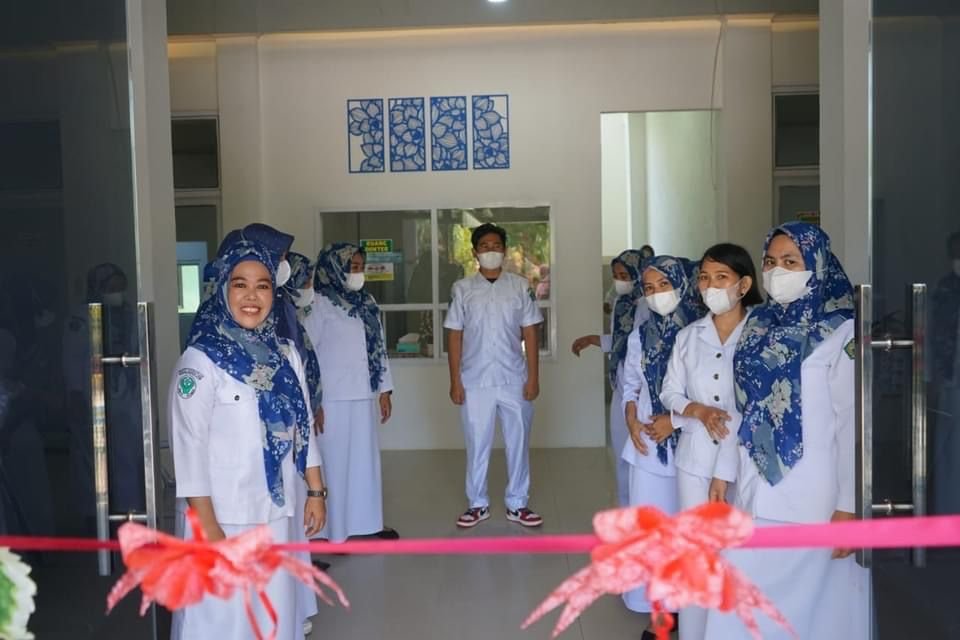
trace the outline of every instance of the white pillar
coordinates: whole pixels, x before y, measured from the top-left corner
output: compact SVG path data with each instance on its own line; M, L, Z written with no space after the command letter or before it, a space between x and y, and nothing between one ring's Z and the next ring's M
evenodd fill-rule
M128 64L128 77L131 94L130 103L139 299L155 302L155 364L157 396L153 400L159 411L161 431L166 423L166 393L172 370L179 353L179 334L177 310L176 243L171 141L170 103L165 0L127 0Z
M870 121L870 58L871 0L820 0L820 141L821 221L825 230L830 234L835 252L841 260L853 283L871 282L870 193L871 138Z

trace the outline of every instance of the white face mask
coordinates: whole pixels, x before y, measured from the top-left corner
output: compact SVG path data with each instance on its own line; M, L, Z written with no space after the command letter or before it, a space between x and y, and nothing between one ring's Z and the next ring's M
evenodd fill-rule
M661 316L667 315L673 312L678 306L680 302L680 297L676 290L669 290L671 291L661 292L646 296L647 303L651 310Z
M635 287L635 283L632 281L614 280L614 288L618 296L623 296L628 295L632 293Z
M284 259L278 265L276 276L276 286L281 287L285 285L291 276L291 268L289 262Z
M953 271L956 276L960 277L960 259L957 259L953 260Z
M735 307L737 302L742 296L739 290L740 280L736 283L726 288L720 288L710 287L702 292L702 297L706 305L714 315L721 315L731 310Z
M490 251L478 254L478 260L481 267L486 270L496 270L501 268L504 257L503 253L495 251Z
M315 296L315 292L313 288L307 288L303 289L300 289L294 297L294 303L297 308L304 308L311 305Z
M351 291L358 291L362 289L365 283L365 274L361 272L359 273L350 273L346 275L345 282L346 288Z
M110 293L106 293L102 295L103 303L111 307L117 307L122 306L124 299L124 292L112 292Z
M763 273L763 285L771 298L782 305L787 305L803 297L809 293L807 283L813 275L812 271L790 271L779 266Z

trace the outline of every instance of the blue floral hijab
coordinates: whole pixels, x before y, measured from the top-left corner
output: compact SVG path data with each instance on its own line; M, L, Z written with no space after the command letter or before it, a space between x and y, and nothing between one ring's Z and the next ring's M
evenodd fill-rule
M611 345L608 364L608 375L612 386L616 387L617 383L616 379L619 366L626 359L629 337L634 327L638 300L643 297L643 288L640 282L640 266L643 260L642 252L635 250L626 250L611 261L611 268L618 263L625 268L634 284L634 288L629 294L618 297L615 303L613 313L613 323Z
M312 409L315 414L322 402L321 372L318 359L311 340L300 322L311 311L309 306L303 309L296 307L295 302L309 283L313 272L313 266L309 258L299 253L288 252L287 259L291 267L291 276L288 282L280 288L280 294L283 304L278 306L278 315L283 314L281 321L285 326L281 335L285 337L289 336L297 348L305 367Z
M371 392L375 392L379 390L385 371L384 362L387 356L380 319L380 310L372 295L364 290L356 291L348 290L345 285L346 276L350 270L350 261L361 249L354 244L340 242L329 245L318 255L314 279L314 287L317 292L330 300L332 304L346 311L348 316L360 318L364 322Z
M646 322L638 327L643 339L643 364L644 374L648 387L654 415L668 414L660 399L662 385L676 338L681 329L702 317L706 314L696 283L699 263L688 259L663 255L649 258L643 262L641 274L651 268L663 274L670 282L680 297L680 303L672 313L665 316L652 312ZM676 432L657 446L657 452L660 462L666 466L668 460L667 443L675 450L678 442L678 433Z
M239 240L224 249L210 268L216 275L216 292L201 304L193 323L188 344L204 353L219 367L235 379L252 387L256 393L262 429L263 455L267 487L274 503L281 507L285 503L280 463L292 449L294 463L301 477L305 471L309 439L310 417L298 376L286 356L289 346L277 337L276 320L272 312L257 329L247 330L236 322L229 308L228 295L231 274L237 265L245 261L256 261L265 265L275 281L277 263L263 246L244 240Z
M810 293L785 306L771 299L754 309L743 330L734 359L737 406L743 417L738 438L750 454L760 473L770 485L776 485L803 456L801 400L801 369L803 361L842 324L853 317L853 293L851 284L837 258L831 251L829 237L818 226L792 221L774 229L766 237L764 253L777 232L785 234L799 247L807 269L814 272L807 285Z

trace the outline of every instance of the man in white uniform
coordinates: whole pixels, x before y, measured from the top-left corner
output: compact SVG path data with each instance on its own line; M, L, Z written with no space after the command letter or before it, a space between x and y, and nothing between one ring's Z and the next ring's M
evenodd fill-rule
M460 407L467 453L466 480L467 509L457 520L458 527L471 528L490 517L487 487L487 471L498 416L505 444L508 472L505 500L508 520L530 527L540 526L543 518L528 508L529 488L529 440L533 414L533 402L539 394L539 326L544 321L527 279L504 271L502 267L507 237L504 229L489 223L476 228L472 234L473 251L479 262L479 273L455 283L444 327L449 330L448 344L451 400Z

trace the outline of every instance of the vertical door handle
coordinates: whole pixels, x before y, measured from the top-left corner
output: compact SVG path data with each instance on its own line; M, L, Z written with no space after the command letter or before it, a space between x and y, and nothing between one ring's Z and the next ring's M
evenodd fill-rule
M103 305L98 303L88 304L91 384L91 407L93 450L93 461L97 539L101 541L109 540L109 485L107 447L106 408L104 388L103 319ZM98 574L107 577L111 572L111 558L109 550L98 550Z
M912 363L911 388L912 409L911 413L912 427L912 487L913 515L924 517L927 513L927 450L928 444L926 378L926 359L927 285L915 283L911 287ZM926 563L926 548L914 548L912 556L913 565L922 568Z
M926 348L927 285L914 283L910 288L911 334L910 338L873 340L872 325L873 310L871 285L856 286L856 472L858 517L869 520L876 514L893 515L899 513L911 513L916 516L927 515L927 454L928 442L926 388ZM874 502L873 489L873 353L875 349L886 350L911 349L911 442L912 446L911 503L897 504L888 499L878 504ZM919 567L926 566L926 549L914 548L912 556L913 565ZM872 550L866 549L857 552L857 562L868 569L872 564Z
M856 500L858 517L865 520L873 518L873 358L872 319L873 315L872 286L868 284L856 286L855 295L855 339L856 349L855 386L856 390L855 407L856 435ZM856 555L858 564L866 568L872 567L872 549L860 549Z
M141 355L105 356L103 342L104 328L102 303L88 304L90 350L92 422L97 539L103 541L109 540L111 522L137 521L156 529L158 521L156 448L157 436L155 428L156 420L152 384L152 304L139 301L137 308L138 342ZM106 403L104 387L104 366L117 365L125 367L138 367L139 371L145 483L145 513L132 512L120 514L111 513L109 501L109 481L108 448L109 427L106 417ZM112 568L110 551L100 550L98 554L98 573L102 576L110 576Z

